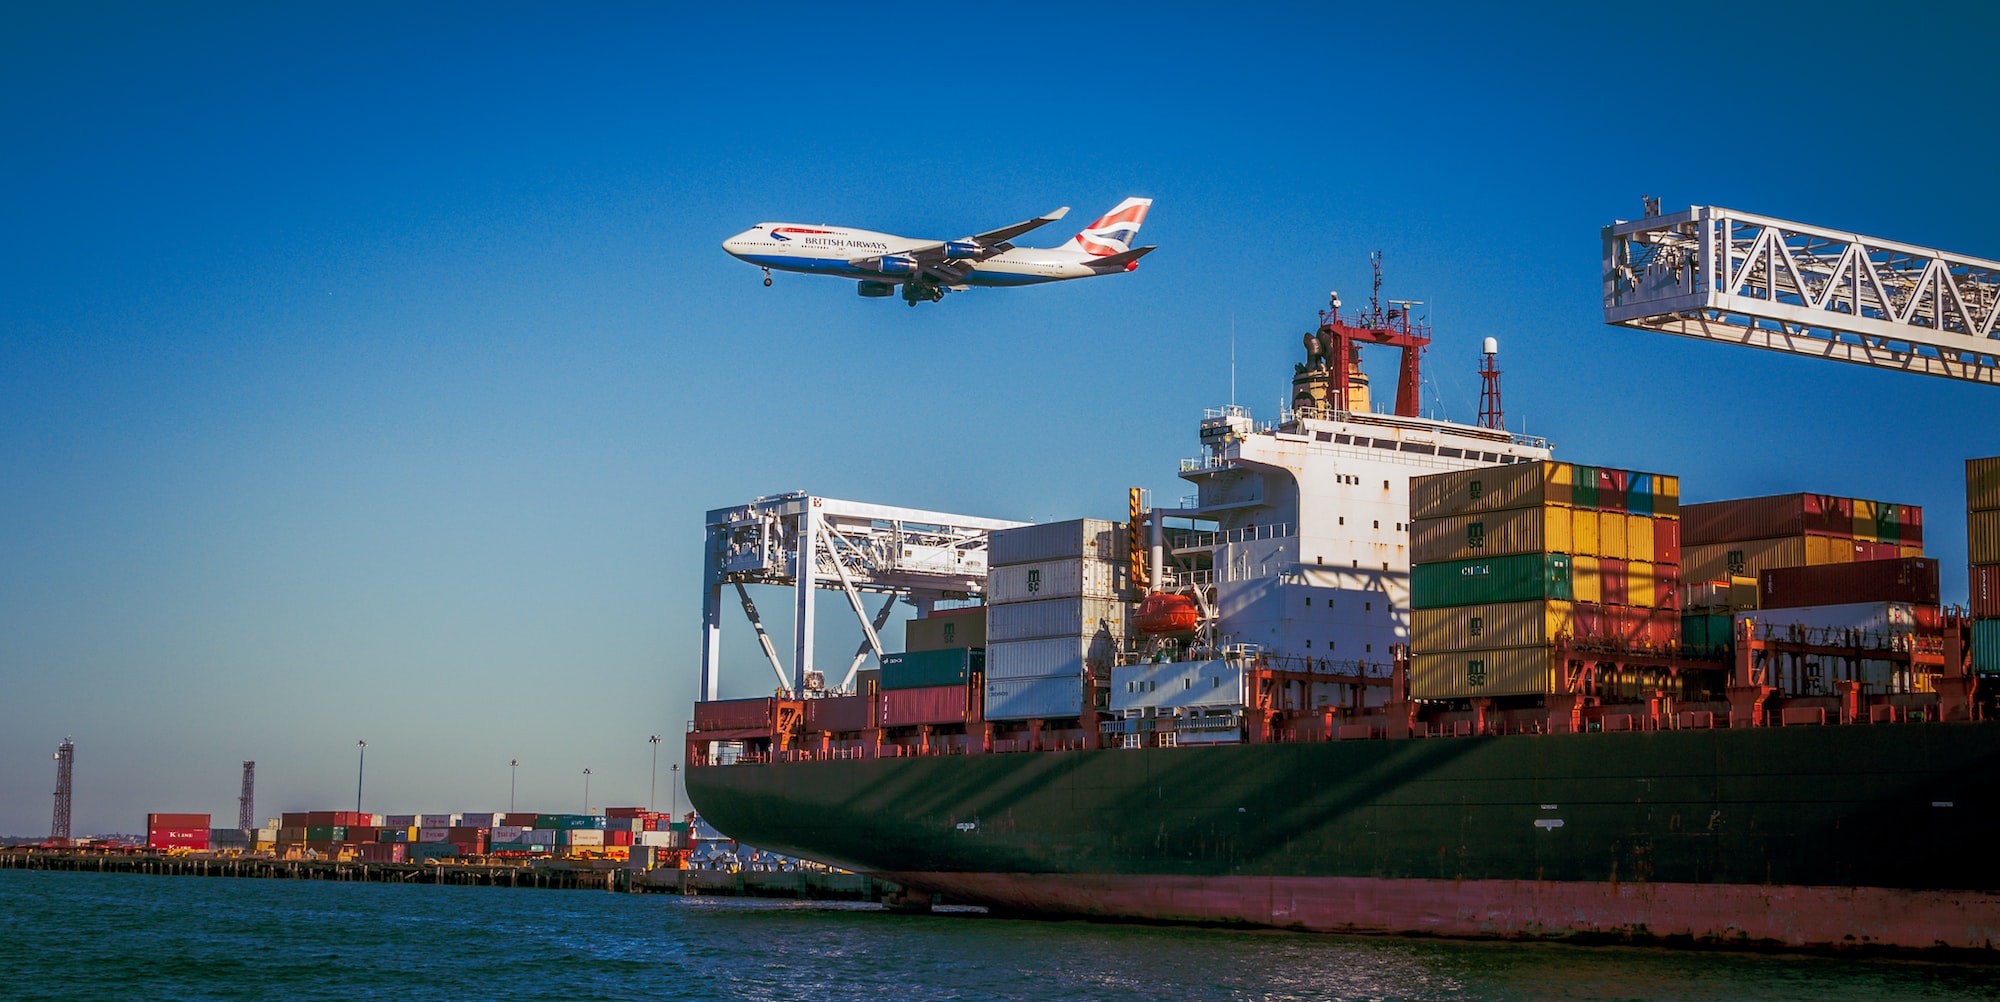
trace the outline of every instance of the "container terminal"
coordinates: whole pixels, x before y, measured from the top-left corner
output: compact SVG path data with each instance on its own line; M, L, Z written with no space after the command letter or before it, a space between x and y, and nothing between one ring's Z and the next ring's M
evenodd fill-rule
M1379 293L1347 312L1336 294L1307 334L1276 421L1234 406L1207 411L1179 475L1196 493L1176 508L1127 491L1124 519L1028 524L790 492L708 512L704 556L701 693L687 731L688 793L706 820L743 841L995 908L1027 912L1380 933L1853 949L1995 951L2000 945L2000 861L1981 849L2000 819L1995 681L2000 669L2000 458L1967 460L1965 483L1972 607L1943 606L1923 508L1893 497L1834 497L1805 482L1781 496L1684 502L1682 473L1557 460L1553 443L1506 430L1496 344L1486 339L1476 424L1420 417L1420 364L1433 332ZM1949 378L1995 383L2000 264L1709 206L1665 215L1650 198L1643 218L1604 227L1604 319L1610 324ZM758 699L719 698L724 614L740 606L776 683ZM863 638L846 664L815 665L815 595L842 592ZM789 665L762 623L751 589L787 588L794 616ZM1378 407L1360 362L1364 349L1399 353L1394 399ZM881 634L897 602L916 607L897 652Z

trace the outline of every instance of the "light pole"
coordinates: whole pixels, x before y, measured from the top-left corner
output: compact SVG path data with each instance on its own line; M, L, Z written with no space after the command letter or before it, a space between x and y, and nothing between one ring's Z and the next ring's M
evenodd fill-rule
M515 812L515 799L516 781L518 769L518 759L510 759L510 813Z
M652 777L649 797L648 812L656 811L657 775L657 759L658 747L662 739L659 735L655 734L647 739L652 746Z
M588 804L589 798L589 787L591 771L588 767L583 770L585 792L583 814L589 815L589 810Z
M672 821L674 813L677 813L677 789L675 784L677 779L678 764L670 764L670 795L672 806L670 810L669 821Z
M357 795L355 812L359 813L361 809L363 781L365 774L365 753L366 743L365 739L357 742L359 750L359 757L357 773Z

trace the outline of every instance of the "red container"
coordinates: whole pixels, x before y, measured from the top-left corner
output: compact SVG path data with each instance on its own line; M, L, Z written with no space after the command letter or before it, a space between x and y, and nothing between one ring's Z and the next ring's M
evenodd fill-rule
M400 863L406 861L407 847L404 843L370 843L360 847L359 856L362 862L381 863Z
M629 846L633 844L633 833L628 831L613 831L607 833L607 844L614 846Z
M856 695L815 699L806 702L807 729L811 731L832 732L860 731L875 726L873 715L874 700L867 696Z
M208 829L211 825L211 814L179 813L155 813L147 815L147 827L149 831L158 828L195 828Z
M1921 545L1923 541L1923 512L1922 506L1898 505L1899 540L1902 545Z
M1653 522L1654 553L1653 559L1656 564L1678 566L1681 562L1680 524L1678 520L1655 518Z
M1681 572L1678 566L1667 564L1655 564L1654 608L1675 613L1676 629L1678 622L1678 612L1681 607Z
M287 828L302 828L312 826L310 820L311 815L306 812L286 812L281 814L280 826Z
M379 838L379 829L374 827L354 826L348 826L346 842L350 844L363 844L376 843Z
M978 720L980 715L979 697L982 693L975 687L967 684L903 689L883 690L877 697L882 725L890 727L965 723Z
M1900 552L1898 544L1858 541L1856 548L1856 561L1884 561L1895 560L1899 558Z
M1972 616L1976 619L2000 619L2000 565L1978 565L1970 568L1970 603Z
M647 813L644 808L632 807L605 808L604 816L608 818L641 818Z
M146 844L148 848L163 849L189 849L204 850L209 848L209 830L204 819L203 825L198 828L173 826L149 827Z
M1629 473L1623 470L1605 469L1600 468L1597 471L1598 509L1623 512L1628 510Z
M534 813L525 813L511 812L503 815L503 824L509 826L533 829L536 825L538 815Z
M1773 609L1875 602L1905 602L1920 606L1938 606L1940 596L1938 562L1930 558L1910 558L1770 569L1760 573L1759 607Z
M489 834L490 828L484 827L461 826L448 828L446 841L453 843L479 841L485 840Z
M1684 505L1681 509L1681 542L1688 546L1812 534L1852 538L1853 534L1851 499L1802 493Z
M1601 597L1603 604L1623 606L1629 604L1629 565L1627 561L1606 558L1600 561Z
M695 702L694 707L694 731L770 730L777 715L779 699L766 697L762 698Z

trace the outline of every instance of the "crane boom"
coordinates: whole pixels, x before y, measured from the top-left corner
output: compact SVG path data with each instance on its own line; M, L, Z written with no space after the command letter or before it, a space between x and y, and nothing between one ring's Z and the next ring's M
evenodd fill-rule
M2000 380L2000 263L1707 205L1663 215L1649 198L1647 216L1602 228L1604 317L1607 324L1990 384Z

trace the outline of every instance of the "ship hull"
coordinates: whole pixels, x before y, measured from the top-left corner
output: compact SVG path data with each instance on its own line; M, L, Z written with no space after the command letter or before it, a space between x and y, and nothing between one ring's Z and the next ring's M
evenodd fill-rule
M2000 864L1986 846L1995 830L2000 724L1969 723L1696 730L867 759L693 768L689 795L708 821L733 838L1000 908L1133 919L1215 921L1321 930L1466 936L1659 938L1794 946L1992 949L2000 942Z

